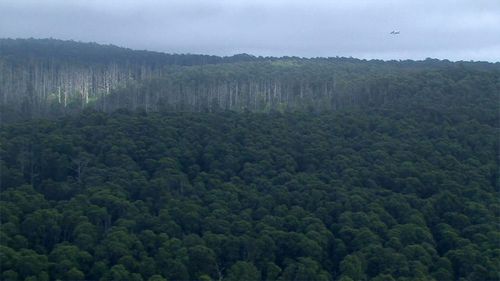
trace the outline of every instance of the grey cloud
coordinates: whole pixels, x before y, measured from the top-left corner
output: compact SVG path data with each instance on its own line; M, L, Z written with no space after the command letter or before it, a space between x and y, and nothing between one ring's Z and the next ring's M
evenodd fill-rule
M49 37L114 44L133 48L182 53L202 53L224 55L245 52L258 55L337 56L349 56L367 58L398 59L420 59L428 57L446 58L453 60L479 60L500 61L500 0L423 0L419 1L401 0L363 0L355 1L341 0L333 1L263 0L167 1L154 0L134 1L130 0L114 1L82 0L70 1L60 0L34 1L5 0L0 3L0 37L31 37L44 38ZM401 30L400 36L390 36L390 30Z

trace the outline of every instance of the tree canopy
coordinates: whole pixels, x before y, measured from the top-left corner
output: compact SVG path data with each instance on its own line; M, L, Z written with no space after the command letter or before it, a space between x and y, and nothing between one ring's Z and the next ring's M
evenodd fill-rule
M142 281L207 280L326 280L437 280L500 280L500 158L500 75L499 64L429 60L421 61L367 61L348 58L265 58L243 55L228 57L171 55L74 42L32 39L28 40L0 40L0 109L0 280L133 280Z
M422 109L408 112L377 110L337 113L153 113L121 111L109 114L92 111L55 121L37 120L4 126L1 132L1 215L1 273L4 280L224 280L497 280L499 271L498 214L500 206L497 150L499 129L484 116L479 121L469 111L437 112Z

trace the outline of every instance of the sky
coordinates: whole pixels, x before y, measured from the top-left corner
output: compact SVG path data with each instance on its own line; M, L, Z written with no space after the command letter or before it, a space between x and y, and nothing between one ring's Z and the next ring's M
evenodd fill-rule
M52 38L117 45L134 49L143 49L173 53L193 53L223 55L243 53L267 56L330 57L340 56L370 59L418 59L433 58L454 60L475 60L500 62L500 0L272 0L0 0L0 38ZM390 31L400 31L399 35L391 35Z

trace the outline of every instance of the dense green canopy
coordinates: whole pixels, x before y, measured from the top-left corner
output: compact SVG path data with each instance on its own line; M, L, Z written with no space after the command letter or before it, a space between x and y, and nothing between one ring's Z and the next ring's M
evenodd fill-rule
M427 59L423 61L400 61L362 60L350 58L338 58L256 57L244 54L227 57L137 51L113 46L48 39L42 40L32 39L22 40L0 39L0 117L6 122L33 117L51 117L80 112L83 108L90 107L105 111L111 111L121 108L136 109L141 108L147 111L176 111L211 112L223 110L260 112L279 111L328 111L370 106L388 105L397 100L396 104L413 103L423 98L445 98L450 102L461 104L498 90L500 63L470 62L452 62L445 60Z
M468 280L487 281L500 279L500 181L499 177L500 117L500 73L498 64L438 61L404 62L365 61L343 58L312 59L282 58L183 56L125 50L116 47L48 40L32 41L0 40L0 68L1 113L0 136L0 280L267 280L285 281L292 280L399 280Z
M498 279L500 257L498 219L500 209L497 152L499 130L496 124L478 120L467 111L438 112L422 109L411 111L375 110L317 114L307 113L218 113L150 114L119 111L110 115L88 111L80 115L54 121L35 121L3 127L1 136L2 280L102 279L107 280L232 280L458 280L494 280Z

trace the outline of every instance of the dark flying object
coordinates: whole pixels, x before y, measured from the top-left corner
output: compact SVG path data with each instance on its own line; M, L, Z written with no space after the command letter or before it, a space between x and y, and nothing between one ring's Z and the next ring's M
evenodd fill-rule
M393 31L391 32L390 33L390 34L395 35L399 35L400 33L400 31Z

